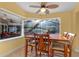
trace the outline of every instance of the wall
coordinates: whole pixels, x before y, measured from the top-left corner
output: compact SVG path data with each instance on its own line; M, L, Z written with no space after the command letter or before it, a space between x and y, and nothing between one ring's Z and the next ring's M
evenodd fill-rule
M78 28L79 24L79 5L78 3L73 11L73 13L74 25L76 36L74 46L76 52L79 52L79 26Z
M7 40L6 38L6 41L0 42L0 56L6 56L10 53L16 48L21 47L19 46L24 46L22 45L26 43L23 42L25 42L24 38L15 38L17 39Z

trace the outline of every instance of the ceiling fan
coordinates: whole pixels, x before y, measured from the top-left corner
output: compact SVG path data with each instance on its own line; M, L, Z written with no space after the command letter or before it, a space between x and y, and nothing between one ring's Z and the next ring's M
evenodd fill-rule
M49 10L47 9L53 9L58 7L60 5L55 4L51 4L47 5L47 2L41 2L41 5L40 6L36 5L31 5L28 7L36 8L40 8L36 13L42 12L46 14L49 14Z

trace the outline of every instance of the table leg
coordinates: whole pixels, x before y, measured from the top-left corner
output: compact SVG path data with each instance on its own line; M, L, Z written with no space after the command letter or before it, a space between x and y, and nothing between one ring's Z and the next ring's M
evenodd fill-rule
M26 38L25 42L26 40L25 45L26 43L25 48L25 57L27 57L28 49L28 40Z

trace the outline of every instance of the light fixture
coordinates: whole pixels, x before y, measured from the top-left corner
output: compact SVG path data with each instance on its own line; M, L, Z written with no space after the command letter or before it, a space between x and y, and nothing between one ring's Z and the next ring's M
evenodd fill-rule
M44 12L47 10L45 8L41 8L41 12L45 13Z

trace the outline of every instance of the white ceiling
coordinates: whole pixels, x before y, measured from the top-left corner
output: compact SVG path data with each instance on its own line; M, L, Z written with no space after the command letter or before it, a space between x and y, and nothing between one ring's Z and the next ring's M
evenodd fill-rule
M52 9L47 9L49 10L49 14L50 13L63 12L72 10L76 5L78 3L74 2L48 2L47 5L52 4L58 4L60 6L58 8ZM35 12L41 8L33 8L28 6L33 5L39 5L39 7L41 3L39 2L20 2L16 3L16 4L25 11L33 13L37 13Z

